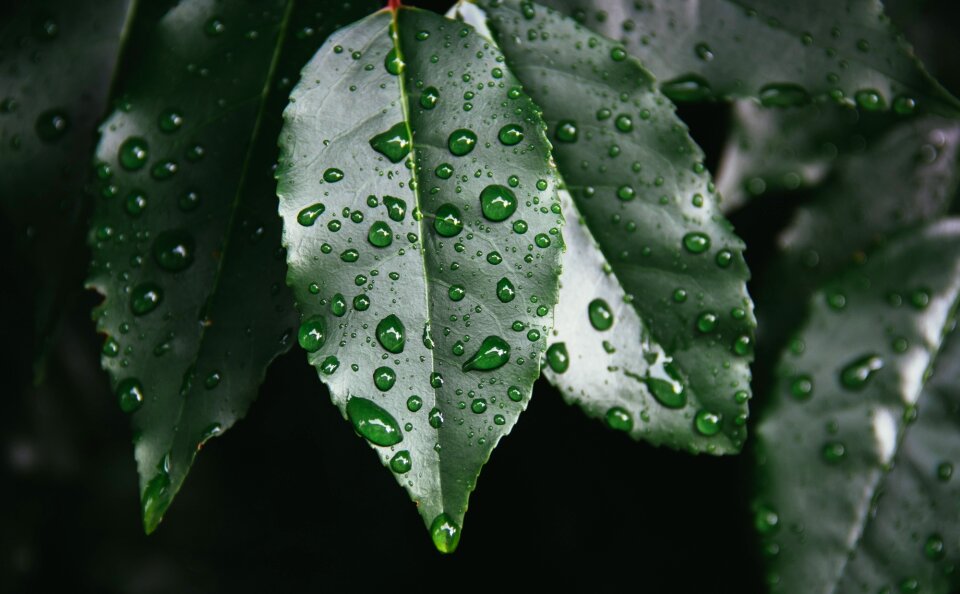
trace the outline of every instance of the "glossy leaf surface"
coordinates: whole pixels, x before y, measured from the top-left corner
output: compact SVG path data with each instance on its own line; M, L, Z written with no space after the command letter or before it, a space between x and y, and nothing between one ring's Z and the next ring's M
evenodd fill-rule
M168 12L153 31L138 66L125 83L123 105L107 119L97 151L99 194L90 240L95 253L89 283L106 297L96 314L99 330L107 335L101 363L110 373L121 410L132 414L145 529L154 530L183 481L196 453L209 438L219 435L245 414L270 361L291 346L297 323L292 297L284 284L285 269L272 175L280 117L290 85L326 33L371 9L370 3L351 3L327 14L327 3L272 0L252 10L246 4L188 0Z
M960 104L925 72L910 48L888 20L878 0L864 0L784 2L780 0L756 0L746 3L735 0L646 0L639 2L632 0L545 0L545 4L567 12L595 31L622 42L661 82L661 88L675 101L698 101L716 98L755 97L766 105L778 107L800 105L821 96L879 111L893 108L900 112L913 112L919 109L956 116Z
M861 548L876 505L885 505L882 494L887 469L898 462L897 455L913 427L906 424L924 404L920 399L926 373L938 353L960 290L960 220L948 219L900 237L870 256L865 265L853 268L813 296L807 325L780 361L774 390L758 426L758 490L756 523L771 567L770 581L775 591L835 592L851 566L850 555L873 554ZM881 534L885 546L906 546L902 539L889 540Z
M560 210L543 122L494 47L466 25L426 12L407 8L377 13L334 35L308 65L286 111L278 189L290 270L288 278L304 318L298 337L340 409L415 500L438 550L449 553L456 547L468 499L482 465L527 405L554 315L562 241Z
M655 87L652 76L616 44L592 34L576 22L542 6L511 0L478 3L486 15L467 3L458 10L473 22L484 22L505 53L509 65L544 112L558 167L573 200L564 207L569 216L568 251L563 270L557 324L547 355L547 376L567 398L612 427L656 444L716 454L739 451L745 435L754 321L745 283L749 274L742 255L744 245L718 211L713 184L703 165L703 155L677 117L672 104Z

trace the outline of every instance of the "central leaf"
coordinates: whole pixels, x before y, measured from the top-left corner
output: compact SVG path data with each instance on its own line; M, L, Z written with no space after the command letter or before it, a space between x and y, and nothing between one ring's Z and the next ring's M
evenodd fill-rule
M470 27L427 12L404 8L378 12L333 36L308 65L285 113L278 192L290 269L288 279L304 317L298 337L338 406L415 500L439 550L449 552L456 548L469 493L497 441L510 430L528 402L557 301L562 219L545 130L538 110L504 66L501 54Z

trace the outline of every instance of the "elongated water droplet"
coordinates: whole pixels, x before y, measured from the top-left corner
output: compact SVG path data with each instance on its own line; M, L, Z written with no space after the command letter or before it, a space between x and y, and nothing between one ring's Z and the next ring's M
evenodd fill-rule
M491 221L498 222L502 221L508 218L516 211L518 202L514 193L508 188L504 186L495 184L487 186L483 189L480 195L481 209L484 217Z
M605 417L608 426L612 429L620 431L629 432L633 429L633 418L626 410L620 407L613 407L607 410Z
M396 354L403 352L405 344L405 328L401 320L396 315L391 314L379 322L376 329L376 336L382 347L389 352Z
M588 315L592 326L599 331L604 331L610 329L614 322L614 315L608 303L602 299L598 298L591 301L588 306Z
M569 355L564 342L553 343L547 350L546 355L547 362L552 371L556 373L563 373L568 370L570 363Z
M324 181L328 183L335 183L340 181L343 179L344 175L343 171L339 169L335 168L329 168L324 171L323 176Z
M663 365L664 376L653 376L654 367L648 370L644 382L656 400L662 405L668 408L675 409L683 408L686 404L685 386L679 373L671 362Z
M840 373L840 382L843 387L849 390L856 391L864 389L876 372L883 368L884 362L880 356L874 353L870 353L857 358L844 366Z
M391 196L383 196L383 202L387 209L388 215L391 220L398 222L402 221L404 218L407 206L405 200Z
M308 227L313 225L318 217L325 211L325 206L321 203L316 203L302 209L297 216L297 220L300 225Z
M117 385L116 394L120 408L125 413L132 413L138 410L142 406L144 399L144 394L142 384L136 378L128 378L123 380Z
M450 516L445 513L441 513L432 521L430 530L432 540L437 550L442 553L447 554L454 552L458 545L460 538L461 528Z
M661 91L674 102L695 102L707 100L712 97L712 90L710 84L703 78L697 75L691 74L687 74L673 79L663 83L661 86Z
M372 401L364 398L353 396L347 403L347 415L357 432L373 444L385 447L394 445L402 441L403 436L399 425L390 413Z
M501 143L507 146L512 146L518 144L523 140L524 136L522 127L516 124L507 124L501 128L498 134L498 137Z
M802 86L791 83L772 83L766 85L760 89L759 96L761 103L764 107L792 107L807 104L810 100L810 95Z
M879 111L886 108L886 103L882 95L877 91L873 89L863 89L856 92L855 99L858 106L865 111Z
M409 131L405 122L401 121L392 126L390 129L377 135L370 139L370 145L373 149L387 157L393 163L398 163L404 159L409 153L411 149L411 143Z
M497 369L508 363L510 356L510 346L501 337L492 335L486 337L482 342L479 348L473 356L462 365L462 371L468 371L473 370L488 371Z
M516 294L514 286L510 280L504 277L497 282L496 289L498 299L503 303L507 303L513 300Z
M298 341L301 347L309 353L317 352L325 342L325 319L321 316L315 316L303 321L300 326L298 332Z

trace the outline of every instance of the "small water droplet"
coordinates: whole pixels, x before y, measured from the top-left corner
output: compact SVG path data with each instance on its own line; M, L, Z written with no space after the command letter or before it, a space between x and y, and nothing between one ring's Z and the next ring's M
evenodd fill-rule
M408 450L400 450L390 459L390 467L392 471L398 474L404 474L410 470L412 466L412 461L410 453Z
M824 444L821 453L823 460L830 464L836 464L842 461L846 455L845 445L840 442L835 441Z
M335 168L329 168L324 171L323 176L324 181L328 183L335 183L340 181L343 179L344 175L343 171L339 169Z
M173 109L169 109L160 114L158 121L158 125L161 131L167 133L171 133L175 132L181 128L183 124L183 115L177 110Z
M171 272L178 272L187 269L194 262L195 243L191 234L185 230L180 229L161 232L154 241L152 250L154 258L160 267Z
M856 92L855 99L858 106L865 111L879 111L886 108L886 103L882 95L877 91L873 89L863 89Z
M705 43L699 43L694 46L695 53L697 57L705 62L711 62L714 58L714 54L710 47Z
M423 90L420 96L419 101L420 105L425 109L433 109L439 101L440 95L437 88L431 86Z
M674 102L693 102L704 101L712 98L712 90L708 82L703 78L697 75L691 74L687 74L673 79L663 83L661 86L661 91Z
M139 137L130 137L121 144L118 154L118 159L122 167L128 170L132 171L141 169L147 162L149 154L149 149L146 140Z
M383 202L387 209L388 215L391 220L398 222L400 222L404 219L407 205L404 200L391 196L383 196Z
M507 124L501 128L498 134L498 137L501 143L507 146L512 146L518 144L523 140L524 136L522 127L516 124Z
M138 410L142 406L144 399L144 395L143 388L139 380L132 378L128 378L119 382L116 390L116 394L121 410L125 413L132 413Z
M308 227L313 225L318 217L325 211L325 206L321 203L315 203L302 209L297 216L297 220L300 225Z
M812 397L813 389L813 381L811 376L806 374L800 374L792 377L790 381L790 393L792 397L798 400L807 400Z
M620 431L629 432L633 429L633 418L626 410L620 407L613 407L607 410L605 417L607 425L612 429Z
M392 75L398 75L402 73L405 65L403 61L401 60L395 47L390 49L385 58L384 62L385 70Z
M406 405L408 410L412 412L417 412L422 408L423 402L419 396L415 395L411 395L407 400Z
M42 142L53 142L63 137L69 129L70 125L69 117L65 111L57 109L53 109L42 112L37 118L35 124L35 129Z
M775 107L780 108L793 107L806 104L810 101L810 95L802 86L791 83L772 83L766 85L760 89L759 96L761 104L765 107Z
M571 120L563 120L558 123L555 132L556 139L565 143L572 143L577 141L578 137L578 131L576 123Z
M701 408L697 413L694 420L694 425L698 433L705 436L714 436L720 431L721 425L721 415Z
M700 232L689 232L683 238L683 245L687 251L693 254L701 254L709 249L711 242L710 237L704 233Z
M131 293L130 308L134 315L140 316L151 312L157 308L163 299L163 291L156 283L146 282L135 287Z

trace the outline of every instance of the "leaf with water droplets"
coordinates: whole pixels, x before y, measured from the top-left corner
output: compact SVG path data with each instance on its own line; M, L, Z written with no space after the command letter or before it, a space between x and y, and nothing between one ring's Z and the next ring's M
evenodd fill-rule
M331 391L332 399L413 498L438 550L451 553L459 540L468 498L481 468L500 439L509 432L527 404L552 325L557 298L562 222L544 126L538 110L503 64L499 51L467 25L416 9L383 10L335 34L308 65L285 113L278 189L290 270L287 278L306 321L326 319L323 338L311 337L309 359ZM298 220L299 214L319 200L327 206L308 226ZM333 355L343 364L328 373L326 363ZM332 168L340 172L334 180L323 173Z
M246 5L185 0L167 13L154 30L145 31L137 65L122 83L124 102L105 122L96 155L100 183L91 235L93 258L88 284L106 297L95 313L98 329L110 338L101 363L109 371L122 410L131 413L146 532L154 530L182 484L198 450L208 439L225 431L244 415L270 362L297 339L308 348L323 339L322 323L298 334L292 295L284 284L285 267L271 173L287 87L323 38L339 24L328 18L317 20L323 1L270 0L252 12ZM347 20L375 7L375 2L359 2L338 16ZM314 204L300 212L304 225L323 215L323 207ZM295 33L307 27L313 32L311 39L298 39Z
M928 588L947 579L934 561L920 561L926 541L938 526L942 536L956 535L959 529L951 502L939 509L952 493L937 482L937 466L944 462L955 462L960 450L957 438L956 354L938 357L945 332L950 329L960 287L960 219L949 219L900 236L870 255L864 265L850 268L811 299L808 323L779 362L774 390L758 420L758 524L774 591L797 592L880 591L881 586L898 587L902 580L920 579L926 591L949 591L944 587ZM838 309L830 304L829 293L845 294L845 307ZM924 388L927 372L936 358L939 375ZM918 409L922 420L911 426ZM951 547L950 553L955 560L959 551Z
M901 112L926 111L954 116L960 113L960 102L929 76L908 45L883 12L882 4L874 0L785 2L781 0L753 0L746 5L738 0L646 0L642 2L597 0L543 0L544 4L566 12L591 29L618 41L659 79L662 91L677 102L752 97L770 107L797 106L822 97L876 111L893 108Z
M554 145L554 156L569 193L562 191L563 211L574 221L565 231L568 246L561 278L561 297L545 373L570 402L578 403L589 415L637 438L686 450L721 454L739 451L745 438L753 332L752 306L745 284L749 274L742 255L744 245L718 211L713 185L702 163L703 157L669 102L654 86L652 77L637 62L618 52L618 45L591 34L576 22L542 6L516 0L458 5L460 16L484 28L499 43L508 63L543 111ZM528 31L549 31L549 35L527 35Z

